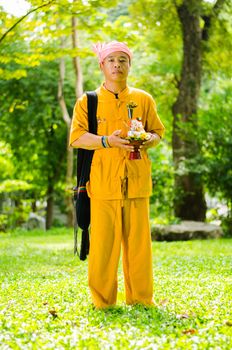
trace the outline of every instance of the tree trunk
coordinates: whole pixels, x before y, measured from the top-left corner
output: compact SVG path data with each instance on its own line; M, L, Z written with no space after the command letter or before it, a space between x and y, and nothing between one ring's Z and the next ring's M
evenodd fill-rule
M31 203L31 209L33 213L36 213L37 209L37 203L35 198L34 197Z
M66 184L69 190L70 189L71 190L73 186L73 155L74 153L72 148L67 145L67 160L66 179ZM68 190L68 195L66 196L67 216L67 226L72 228L74 219L73 212L73 206L72 195ZM67 141L69 140L70 128L70 126L67 130Z
M196 140L197 126L197 105L201 80L201 39L200 16L198 12L197 0L184 0L182 4L177 9L178 15L182 26L183 40L183 59L181 75L179 86L179 91L177 99L173 106L173 135L172 142L175 171L175 196L174 205L175 215L181 219L201 221L205 220L206 210L206 205L201 178L200 174L195 171L194 167L189 166L191 160L196 159L200 152L198 144Z
M64 58L61 58L59 67L60 77L58 87L58 98L62 112L64 120L67 126L67 161L66 182L68 189L72 189L73 171L73 149L69 147L69 138L71 123L71 118L69 115L66 104L63 92L64 79L65 75L65 63ZM76 78L75 88L76 98L79 98L83 93L83 80L81 67L80 60L78 56L73 58L73 64L75 72ZM67 224L70 228L73 224L73 208L72 199L70 194L66 195L67 217ZM78 48L78 43L77 20L73 15L72 20L72 43L73 49ZM65 46L64 42L64 38L62 38L61 47L64 48ZM77 0L73 0L74 3Z
M46 217L46 230L48 230L51 228L53 219L53 215L54 199L54 191L53 182L51 178L48 179L47 197Z
M73 59L73 63L76 76L75 90L76 94L76 98L78 98L82 96L83 92L83 80L82 71L81 69L80 60L78 56L75 56ZM72 37L73 47L74 49L78 48L79 45L77 27L77 21L76 17L72 17Z
M69 147L69 138L71 122L71 118L68 112L63 92L64 79L65 75L65 63L64 58L61 58L60 63L59 72L60 70L60 76L58 90L58 97L64 120L67 126L67 163L66 178L66 182L68 189L72 189L73 171L73 149ZM83 80L79 57L77 56L73 58L73 63L76 77L76 81L75 88L76 98L79 98L83 93ZM73 224L73 206L72 199L70 194L66 195L67 217L67 224L70 228ZM78 41L77 22L76 18L72 16L72 44L74 49L78 48ZM61 47L64 47L64 39L62 39Z
M73 149L69 147L69 136L71 123L71 119L68 112L63 92L64 79L65 75L65 64L64 57L60 59L59 71L60 77L59 76L58 91L58 98L62 113L63 118L67 126L67 160L66 177L66 181L67 191L65 196L65 200L67 211L67 226L70 227L73 225L73 211L72 196L70 192L72 186L73 164ZM64 39L62 39L62 43L61 46L64 47Z

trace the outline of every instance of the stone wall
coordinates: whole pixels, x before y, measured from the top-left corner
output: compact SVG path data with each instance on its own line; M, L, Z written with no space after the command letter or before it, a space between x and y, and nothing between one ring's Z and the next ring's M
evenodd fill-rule
M159 241L176 241L196 239L207 239L220 238L223 234L222 229L218 226L202 222L188 221L183 221L179 224L167 225L156 225L152 226L151 230L152 240Z

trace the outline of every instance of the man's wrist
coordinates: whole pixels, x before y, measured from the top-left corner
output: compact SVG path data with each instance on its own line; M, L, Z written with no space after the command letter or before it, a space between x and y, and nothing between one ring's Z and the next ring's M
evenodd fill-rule
M153 135L154 140L159 141L160 141L161 137L160 139L160 136L156 133L151 134Z
M150 139L143 145L148 148L153 147L159 144L160 140L161 139L159 135L155 133L149 133L150 135Z

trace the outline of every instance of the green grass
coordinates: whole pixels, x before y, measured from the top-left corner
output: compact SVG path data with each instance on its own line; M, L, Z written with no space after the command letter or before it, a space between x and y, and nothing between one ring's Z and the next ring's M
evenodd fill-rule
M129 307L124 305L123 278L120 265L119 274L119 282L118 307L107 311L97 311L92 308L87 283L87 262L80 262L72 253L72 231L61 229L45 233L37 231L29 232L18 232L0 235L0 275L1 280L0 303L0 349L115 349L232 349L232 304L232 239L201 241L175 242L171 243L153 242L154 270L154 296L159 307L147 309L141 306Z

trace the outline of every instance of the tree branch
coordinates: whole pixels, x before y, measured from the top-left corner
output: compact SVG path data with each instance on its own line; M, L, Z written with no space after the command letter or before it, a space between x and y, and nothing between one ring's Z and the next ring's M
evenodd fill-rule
M76 55L73 59L73 63L76 76L75 89L76 94L76 98L79 98L83 93L83 80L81 67L80 62L80 58L77 56ZM73 49L77 49L79 45L78 41L77 22L76 17L73 16L72 19L72 37Z
M202 40L207 41L209 40L209 32L211 25L212 19L216 17L217 17L223 6L226 1L227 0L217 0L215 4L212 9L211 14L209 15L202 16L202 18L204 21L204 27L202 31Z
M217 0L214 6L212 11L217 15L218 15L218 14L222 8L224 4L226 1L227 0Z
M39 9L49 5L55 1L53 0L52 0L47 3L39 6L27 12L26 14L19 18L19 20L14 23L0 38L0 44L8 34L22 21L32 13L38 10Z
M65 72L65 62L63 56L60 60L59 69L59 73L58 92L58 99L61 109L63 118L69 129L71 123L71 119L69 115L65 100L63 91Z

